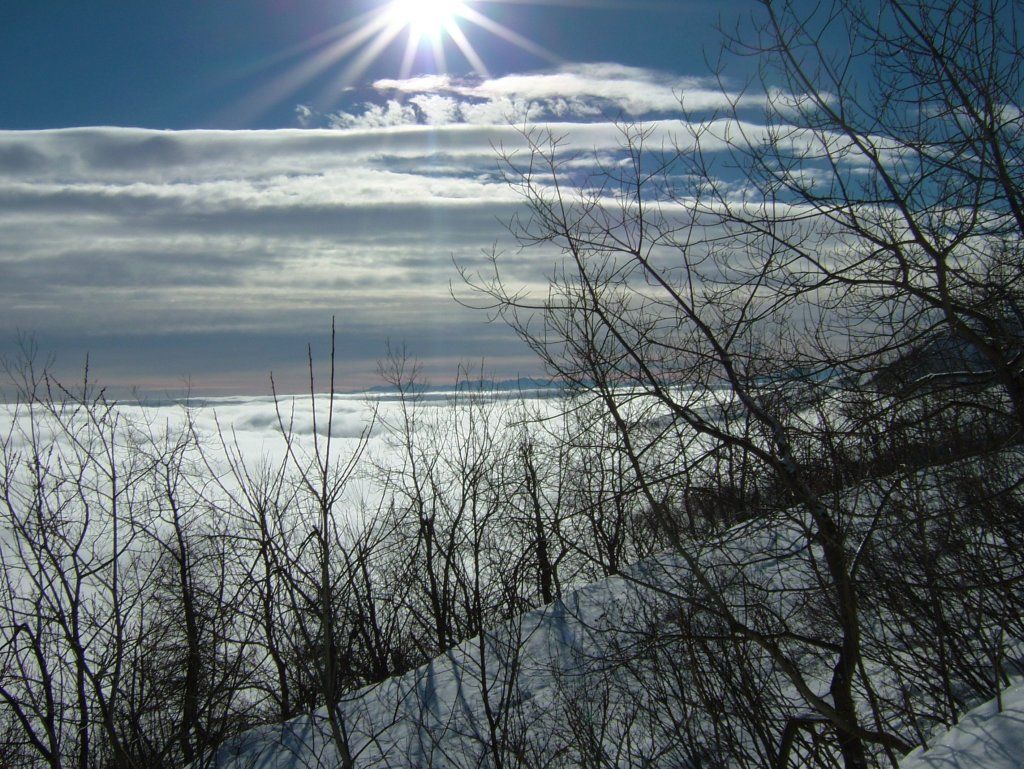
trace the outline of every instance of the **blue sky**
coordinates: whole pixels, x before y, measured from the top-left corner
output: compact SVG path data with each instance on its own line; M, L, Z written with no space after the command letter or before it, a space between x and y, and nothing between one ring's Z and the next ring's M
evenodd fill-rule
M252 115L246 100L315 49L316 39L385 4L382 0L164 0L140 3L121 0L5 0L0 6L0 129L38 129L92 125L108 125L176 129L201 128L275 128L293 125L295 104L316 102L335 74L344 69L345 60ZM474 4L479 11L565 62L610 62L688 74L702 73L701 47L716 48L715 25L721 16L728 21L755 6L751 0L727 3L686 0L566 0L535 2L480 0ZM471 23L462 22L468 36L494 74L535 71L552 63ZM403 54L404 37L400 36L369 67L358 85L397 75ZM472 67L448 40L449 70L462 75ZM434 69L426 54L417 61L417 73ZM337 104L323 103L316 106L329 109Z
M465 5L487 24L458 23L478 59L462 54L451 36L444 36L444 68L426 46L409 59L406 28L359 66L362 47L342 44L387 11L387 2L307 0L167 0L163 2L7 0L0 7L0 330L0 352L11 356L19 333L34 335L42 353L56 355L57 371L70 378L88 351L95 376L112 387L176 392L188 381L197 392L266 392L271 369L286 386L299 386L307 341L322 347L333 315L338 317L340 377L344 387L371 385L386 341L404 342L438 381L453 377L458 361L485 359L497 377L538 373L533 357L502 327L452 301L451 292L462 293L453 261L470 268L486 266L485 252L500 249L511 278L540 288L558 254L516 250L502 227L521 203L496 175L493 145L517 141L509 120L555 125L584 153L615 153L615 118L647 120L668 138L684 98L690 109L709 111L723 104L718 85L708 77L703 55L718 52L718 20L730 27L756 3L470 0ZM726 87L742 84L750 61L734 61L726 73Z

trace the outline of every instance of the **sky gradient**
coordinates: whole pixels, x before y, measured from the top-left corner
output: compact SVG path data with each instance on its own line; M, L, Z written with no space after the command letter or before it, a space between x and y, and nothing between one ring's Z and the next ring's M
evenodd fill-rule
M496 248L511 279L540 288L559 255L542 249L520 252L502 227L522 204L497 173L495 146L515 147L519 137L509 122L550 125L588 156L613 158L619 142L614 120L645 120L667 138L687 109L706 113L725 104L719 86L709 78L703 58L718 51L717 22L729 27L753 8L755 3L661 2L478 0L467 5L488 24L460 23L476 61L446 37L443 68L427 45L409 58L404 29L372 56L360 56L374 41L345 45L378 16L384 3L311 0L185 1L146 3L7 0L0 8L0 331L0 354L15 356L19 335L31 335L64 377L80 369L87 352L93 373L106 385L154 392L266 393L271 370L286 388L300 388L307 342L322 356L333 315L338 325L339 381L348 389L377 384L376 365L388 342L405 345L438 381L453 378L458 361L485 361L496 377L538 374L533 356L503 327L453 301L452 294L471 300L454 267L486 268L486 255ZM726 75L726 86L744 83L746 65L738 61Z

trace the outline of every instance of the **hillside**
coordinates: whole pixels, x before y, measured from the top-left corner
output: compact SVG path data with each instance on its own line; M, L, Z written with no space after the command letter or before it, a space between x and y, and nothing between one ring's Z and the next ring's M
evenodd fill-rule
M494 766L539 767L594 765L609 767L689 766L700 760L720 761L711 751L719 744L744 766L770 761L790 723L815 724L799 686L804 683L828 707L828 630L813 626L814 556L804 556L802 514L738 524L687 556L666 554L640 562L625 572L566 593L562 599L463 643L416 670L354 693L341 705L341 720L354 766L412 769ZM1007 693L1002 714L994 715L994 703L970 712L947 737L931 742L931 735L944 732L940 708L919 692L917 727L932 748L900 765L921 769L1019 766L1016 747L1024 747L1024 689L1018 686ZM226 744L209 764L220 769L307 769L342 766L324 710L251 732ZM870 607L864 669L877 700L891 708L914 673L894 666L894 660L933 655L934 639L922 637L894 653L893 625L906 620L882 607ZM801 662L803 673L796 677L783 671L763 649L752 643L731 657L715 646L716 601L752 626L775 628L781 649ZM935 505L951 469L917 473L907 493L927 487ZM877 489L861 488L848 493L867 512L878 499ZM979 699L958 682L957 695L965 710ZM867 513L859 525L867 538L882 524ZM965 648L953 636L938 642L947 651ZM903 492L894 481L885 497L892 503ZM793 741L792 753L815 748ZM945 675L962 667L933 667ZM887 716L899 724L899 709ZM1021 663L1011 656L1005 668Z
M465 641L421 668L354 693L343 705L343 721L350 735L350 748L360 767L476 767L487 752L490 730L485 695L492 709L515 713L515 718L495 725L510 748L527 733L539 749L561 729L555 714L558 704L569 692L588 689L587 677L610 650L626 639L637 622L639 608L652 596L652 590L624 577L611 577L575 591L541 610L531 612L483 637ZM238 738L219 751L213 765L222 769L301 769L339 765L324 711L280 725L265 727ZM657 564L663 578L676 575L679 565L668 559Z
M1018 682L1002 694L1002 710L995 699L976 708L964 717L958 725L934 741L927 750L917 749L901 763L901 769L1014 769L1024 764L1024 683Z

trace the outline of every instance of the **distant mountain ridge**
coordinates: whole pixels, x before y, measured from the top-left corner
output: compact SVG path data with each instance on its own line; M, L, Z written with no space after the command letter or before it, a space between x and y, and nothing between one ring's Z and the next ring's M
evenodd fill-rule
M396 394L402 391L417 393L438 392L515 392L522 391L555 390L561 392L572 389L573 385L546 378L520 377L522 378L496 380L492 379L474 379L440 384L428 383L414 383L400 388L396 385L386 384L350 392L345 394Z

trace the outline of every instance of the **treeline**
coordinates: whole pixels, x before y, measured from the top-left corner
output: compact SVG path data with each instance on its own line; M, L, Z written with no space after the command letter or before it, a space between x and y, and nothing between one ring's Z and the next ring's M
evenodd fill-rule
M471 637L513 626L520 613L557 600L576 586L625 571L642 587L648 580L624 567L662 553L678 553L683 567L652 579L658 590L615 629L606 647L555 686L563 695L538 731L512 729L521 693L514 666L505 670L493 717L506 728L481 736L475 757L490 766L640 766L657 754L661 766L843 765L834 705L812 709L842 650L843 605L827 575L826 551L805 504L776 479L759 454L768 438L751 428L746 446L717 444L667 418L663 403L621 390L623 433L593 390L539 403L462 387L443 405L423 401L411 362L395 357L383 368L399 393L393 407L379 412L355 446L332 444L334 403L324 394L310 444L288 430L287 400L280 400L282 460L257 462L241 453L230 433L201 435L184 415L179 428L134 418L90 388L73 392L26 365L12 426L0 443L3 584L0 590L2 765L13 767L176 767L217 762L216 748L250 728L322 710L337 758L323 765L359 766L366 739L351 734L340 705L358 688L407 672ZM815 474L815 490L850 542L859 638L850 689L871 764L900 756L1022 672L1017 644L1024 635L1024 500L1019 489L1023 459L991 392L938 391L907 398L820 382L793 450ZM734 396L720 389L699 395L704 412L735 428ZM371 765L401 766L390 754ZM876 426L881 403L891 422Z
M242 455L230 432L203 436L191 425L184 407L180 427L132 416L88 386L73 392L25 364L9 428L0 440L0 474L3 582L0 591L0 698L5 737L0 743L0 766L177 767L206 758L227 738L258 724L280 722L333 702L357 688L408 671L495 623L556 599L566 587L611 574L656 549L642 506L614 449L616 437L584 403L549 426L537 422L529 402L463 388L442 405L424 402L405 363L395 359L392 372L402 391L397 405L369 424L355 451L331 445L333 406L324 402L326 424L314 425L312 446L281 422L282 461L273 463ZM372 429L383 451L365 452ZM349 484L362 486L365 498L356 504Z

